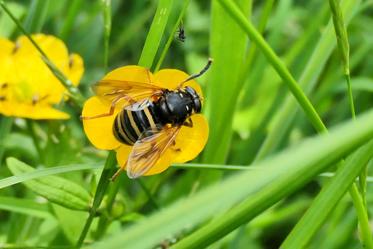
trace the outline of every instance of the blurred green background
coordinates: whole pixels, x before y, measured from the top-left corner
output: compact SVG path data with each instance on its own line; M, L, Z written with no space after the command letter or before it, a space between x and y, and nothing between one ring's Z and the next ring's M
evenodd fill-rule
M172 43L160 68L176 68L191 74L199 71L211 56L214 60L213 67L197 81L202 85L205 95L204 112L210 123L210 136L208 144L195 163L226 165L250 165L299 143L316 132L289 92L287 87L257 47L251 43L244 32L216 1L190 1L182 20L186 37L185 43L180 41L173 29L185 2L175 0L170 7L170 15L159 45L153 43L154 60L149 67L155 69L168 38L172 36ZM351 118L344 76L332 26L326 27L331 15L328 2L323 0L307 1L297 0L261 1L237 0L237 4L263 35L267 42L280 57L308 96L328 128ZM91 165L90 170L67 173L58 176L81 186L91 197L95 193L102 166L108 152L94 149L85 137L79 117L80 108L69 102L60 107L71 114L71 120L31 122L21 119L0 116L1 151L0 156L0 177L5 178L13 175L6 165L5 158L14 157L36 168L47 168L62 165ZM150 214L179 200L193 195L207 186L215 184L233 174L231 170L216 170L172 167L162 174L130 182L123 173L114 188L111 184L85 242L90 243L117 232L123 227L130 227ZM63 40L70 51L82 55L86 71L79 87L85 97L92 96L90 86L105 75L104 56L104 5L102 1L73 0L35 0L31 1L5 1L8 8L18 17L28 32L51 34ZM19 184L0 189L0 245L29 247L44 246L50 248L61 246L69 248L78 240L88 213L70 209L57 201L40 197L40 190ZM315 179L285 198L250 222L213 244L210 248L278 248L305 211L329 177L316 177ZM346 1L343 6L349 7L345 14L350 45L350 67L354 99L357 115L373 107L373 1ZM125 65L138 64L159 1L147 1L111 0L111 32L108 58L109 70ZM355 211L349 197L344 196L307 248L360 248ZM0 36L14 41L21 33L5 13L0 9ZM182 227L182 231L159 243L174 244L200 226ZM367 201L368 209L372 213L373 188L368 177ZM116 196L109 205L105 200L118 191ZM373 175L371 166L368 175Z

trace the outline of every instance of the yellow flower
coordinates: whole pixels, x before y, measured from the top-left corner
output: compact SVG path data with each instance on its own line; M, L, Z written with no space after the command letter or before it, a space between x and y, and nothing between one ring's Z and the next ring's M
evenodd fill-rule
M51 106L61 102L66 91L64 87L45 64L41 58L40 54L25 36L20 36L15 43L6 39L0 38L0 113L7 116L11 116L35 119L68 119L69 115L54 108ZM75 86L78 85L84 71L83 60L78 54L69 54L65 44L57 38L52 36L41 34L31 36L57 67Z
M174 145L164 151L160 158L150 170L146 171L144 175L152 175L162 172L168 168L171 163L182 163L194 159L203 149L207 141L209 131L207 122L202 114L193 114L191 117L194 127L182 126L176 138ZM117 154L117 160L120 167L125 168L128 157L133 147L122 143L117 140L113 134L113 124L116 116L122 110L119 106L115 108L113 115L92 119L83 119L84 130L88 138L93 145L99 149L112 150L116 150ZM170 69L161 70L153 75L145 68L138 66L126 66L117 69L107 74L102 80L111 80L133 82L152 82L153 85L171 90L176 89L179 83L182 82L190 76L180 70ZM108 112L112 103L107 102L96 96L90 98L85 102L82 113L82 117L91 117ZM202 92L200 87L193 79L184 84L184 86L190 86L195 89L199 96L202 97ZM181 148L179 150L174 148Z

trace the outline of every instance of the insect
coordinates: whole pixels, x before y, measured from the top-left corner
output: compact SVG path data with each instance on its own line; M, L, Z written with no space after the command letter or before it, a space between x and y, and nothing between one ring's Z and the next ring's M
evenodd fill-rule
M177 36L179 41L180 40L181 42L185 42L186 39L184 27L182 22L181 22L178 28Z
M110 110L106 113L93 116L82 116L81 119L87 120L105 117L113 115L116 108L120 106L121 110L117 114L113 122L112 131L115 138L121 143L133 146L132 150L128 157L126 164L127 175L131 178L136 178L143 175L156 164L165 151L175 145L176 138L182 126L193 127L191 116L201 112L202 104L202 99L198 94L196 90L190 86L184 86L185 83L198 77L205 73L211 65L212 61L210 58L208 62L199 73L192 75L183 81L179 83L176 89L168 89L149 83L118 80L102 80L93 87L95 93L101 100L110 102ZM114 179L124 168L120 168L111 179Z

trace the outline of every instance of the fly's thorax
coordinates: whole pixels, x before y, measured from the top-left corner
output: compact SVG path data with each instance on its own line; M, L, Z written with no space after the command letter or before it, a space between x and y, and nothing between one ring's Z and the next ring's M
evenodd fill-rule
M159 109L160 115L167 123L183 123L188 117L194 113L199 113L201 110L201 101L199 96L195 90L192 87L188 86L182 89L173 91L165 91L161 98L158 100L157 104Z

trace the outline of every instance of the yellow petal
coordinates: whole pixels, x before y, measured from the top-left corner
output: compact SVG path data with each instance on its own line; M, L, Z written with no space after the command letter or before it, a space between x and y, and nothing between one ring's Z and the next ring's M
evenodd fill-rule
M2 38L0 38L0 58L2 58L2 56L7 56L12 53L13 50L15 45L14 44L14 43L6 39Z
M23 103L19 103L7 101L0 103L0 113L1 113L7 116L12 116L17 117L34 119L38 120L59 119L67 119L70 117L68 114L53 108L52 106L46 105L37 105L39 104L34 105Z
M69 57L69 67L67 71L67 76L72 82L74 86L77 86L79 83L84 72L84 68L83 59L77 54L71 54Z
M191 118L193 123L193 127L183 126L180 131L176 139L176 143L174 147L168 150L173 153L173 163L183 163L192 160L197 157L200 152L202 151L205 146L208 139L209 131L209 127L206 118L201 114L195 114L191 116ZM181 151L176 150L180 149Z
M182 71L175 69L165 69L158 71L154 76L154 78L155 84L168 89L176 89L180 83L187 79L189 75ZM199 85L195 80L191 80L182 85L185 86L190 86L196 90L200 97L203 97L202 91L200 86Z
M68 65L68 52L64 42L56 37L48 35L40 34L36 34L31 36L39 46L46 54L51 61L56 64L58 68L62 69L61 68ZM29 40L26 36L20 36L16 42L18 49L16 53L19 56L24 56L35 55L39 56L39 53L32 43Z
M154 81L152 73L147 69L146 68L134 65L130 65L128 66L120 67L108 73L103 79L109 79L127 81L132 81L146 83L150 83Z
M96 147L100 149L109 150L117 148L121 145L116 139L113 134L112 129L113 123L117 113L121 110L117 108L112 116L104 117L93 119L83 120L83 124L84 130L88 138L92 144ZM109 112L110 106L101 101L98 97L91 97L85 102L82 113L82 116L89 117Z

